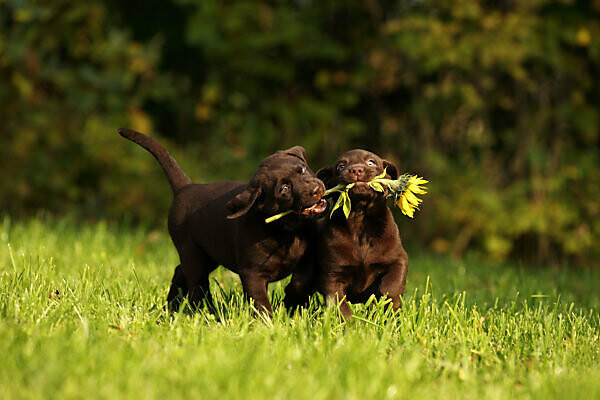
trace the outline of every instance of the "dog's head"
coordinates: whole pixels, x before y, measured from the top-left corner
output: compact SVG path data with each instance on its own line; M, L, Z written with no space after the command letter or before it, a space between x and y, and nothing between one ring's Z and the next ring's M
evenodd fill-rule
M392 163L383 159L371 152L360 149L355 149L347 152L341 155L333 166L326 167L321 169L317 172L317 177L323 181L328 189L339 184L346 185L354 183L354 187L349 191L350 197L371 198L377 196L381 196L381 193L372 190L368 184L370 180L379 175L385 170L387 179L398 179L398 168Z
M247 188L231 200L227 205L231 213L228 218L236 218L246 214L253 208L266 216L274 215L288 210L292 210L301 215L313 215L323 213L327 206L326 201L322 199L325 189L324 185L308 167L306 151L302 146L295 146L289 149L277 152L262 161L257 171L249 182Z

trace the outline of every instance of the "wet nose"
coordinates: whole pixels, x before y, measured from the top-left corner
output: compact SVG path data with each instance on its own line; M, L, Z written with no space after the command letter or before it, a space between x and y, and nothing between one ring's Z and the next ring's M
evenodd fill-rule
M357 177L361 177L364 173L365 171L364 167L360 166L352 166L349 171L351 174Z
M322 196L324 192L323 185L318 184L314 186L310 193L312 197L320 197Z

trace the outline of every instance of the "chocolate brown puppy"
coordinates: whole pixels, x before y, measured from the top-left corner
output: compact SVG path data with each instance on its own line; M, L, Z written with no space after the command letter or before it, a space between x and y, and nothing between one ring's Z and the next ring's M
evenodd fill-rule
M335 165L318 170L317 176L323 180L327 188L355 183L354 187L349 191L351 202L351 211L347 220L341 209L335 211L332 218L327 217L319 221L314 260L317 264L313 277L308 277L304 270L293 275L292 283L299 282L295 290L287 288L291 298L285 302L289 305L298 305L304 301L299 293L309 294L311 284L324 295L328 303L340 301L340 310L347 321L352 315L348 303L365 302L371 295L390 297L394 311L401 307L401 297L404 292L408 268L408 258L402 244L397 226L385 198L386 193L377 192L370 188L367 182L386 170L386 178L398 179L398 170L396 166L368 151L358 149L346 152L339 157Z
M187 295L192 306L197 307L203 299L212 300L209 289L209 275L217 266L222 265L239 274L245 294L252 299L259 310L273 311L267 293L267 283L283 279L298 267L306 249L307 238L311 235L309 222L312 215L326 211L326 202L321 198L325 190L323 184L308 167L304 148L297 146L276 153L264 159L249 183L228 181L205 184L194 184L162 145L146 135L127 129L118 129L119 134L145 148L156 158L163 169L175 194L168 218L168 227L171 238L178 252L181 264L176 267L168 297L170 309L178 309L183 296ZM265 224L265 218L290 209L296 212L270 224Z

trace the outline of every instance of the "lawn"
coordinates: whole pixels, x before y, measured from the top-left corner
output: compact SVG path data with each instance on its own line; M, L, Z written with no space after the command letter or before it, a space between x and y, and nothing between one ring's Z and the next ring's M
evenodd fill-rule
M141 398L307 399L482 398L600 398L600 270L528 268L513 264L492 264L475 260L459 261L411 251L405 306L397 315L390 315L381 303L354 306L355 317L349 324L339 323L335 309L324 309L316 295L309 309L290 318L280 306L284 283L271 284L271 294L276 310L273 322L255 317L249 305L243 300L237 276L221 268L212 275L217 312L182 312L171 316L163 311L163 304L177 256L165 231L119 224L85 224L73 219L36 219L18 223L7 217L0 220L0 399Z

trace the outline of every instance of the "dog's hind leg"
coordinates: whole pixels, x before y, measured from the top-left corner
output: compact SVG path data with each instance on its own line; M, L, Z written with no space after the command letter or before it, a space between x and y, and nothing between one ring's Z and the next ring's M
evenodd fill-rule
M181 270L184 276L188 292L188 298L191 306L195 309L202 305L202 301L205 300L209 306L212 306L212 298L209 286L209 275L218 265L200 248L193 243L183 247L180 252Z
M171 312L179 310L182 302L185 297L188 293L188 289L187 282L183 273L182 266L178 265L175 270L172 280L170 289L167 298L168 308Z

